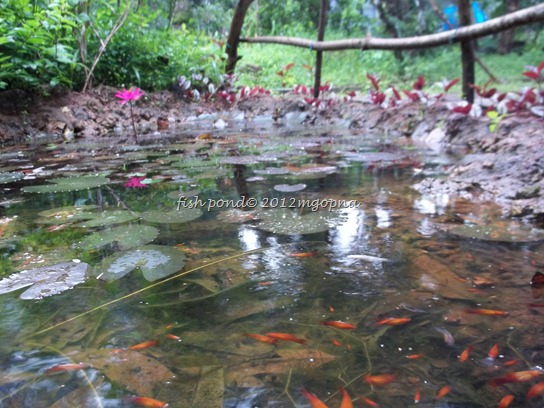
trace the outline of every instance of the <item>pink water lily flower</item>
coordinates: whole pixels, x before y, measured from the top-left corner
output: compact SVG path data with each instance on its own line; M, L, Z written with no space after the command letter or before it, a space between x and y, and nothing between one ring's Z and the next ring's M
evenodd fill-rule
M123 89L122 91L118 91L115 95L115 97L120 98L119 102L122 106L128 102L139 100L144 94L144 92L139 88L134 88L132 86L129 90Z

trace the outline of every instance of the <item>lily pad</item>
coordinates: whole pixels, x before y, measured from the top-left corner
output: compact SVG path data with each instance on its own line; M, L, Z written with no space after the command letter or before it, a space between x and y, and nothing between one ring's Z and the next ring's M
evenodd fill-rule
M20 180L24 178L24 174L23 173L15 172L9 173L11 172L3 172L5 173L0 173L0 184L5 184Z
M32 286L21 294L20 298L25 300L38 299L58 294L72 288L76 285L85 281L86 272L89 265L82 262L67 262L58 264L29 270L25 270L11 275L4 279L0 280L0 294L8 293L23 288Z
M333 226L333 220L338 219L336 214L329 212L309 212L303 215L288 209L283 209L280 208L267 211L262 211L259 215L261 222L256 225L258 229L268 231L277 234L293 235L300 234L309 234L318 233L326 231Z
M200 209L196 208L185 208L180 206L179 210L167 211L152 210L143 212L141 216L146 222L165 224L186 223L192 221L201 217L203 213Z
M129 225L125 226L121 226L110 229L110 230L94 233L83 240L79 246L82 249L86 250L103 247L109 244L116 243L120 250L125 250L144 245L154 240L159 235L159 231L156 227L141 225Z
M255 175L256 174L263 175L281 175L288 174L289 170L282 168L267 167L266 169L262 170L254 170Z
M306 184L295 184L291 185L287 184L280 184L274 186L274 190L281 192L295 192L303 190L306 188Z
M450 233L461 237L487 241L504 242L531 242L544 240L544 230L536 229L518 222L506 220L504 221L497 221L492 225L486 225L470 224L458 225L451 227L445 227Z
M99 275L101 279L110 281L121 278L137 268L141 270L146 280L151 282L168 276L179 271L183 268L186 258L184 254L175 248L157 245L148 245L139 248L119 253L106 258L102 262L102 271L104 272Z
M99 213L92 214L93 218L78 224L77 226L89 228L96 227L101 227L118 224L135 220L139 217L133 213L128 211L119 210L117 211L106 211Z
M47 181L52 184L50 184L31 186L24 187L20 190L24 192L41 193L51 193L82 190L94 188L109 183L109 179L102 176L90 175L86 176L63 178L56 178Z

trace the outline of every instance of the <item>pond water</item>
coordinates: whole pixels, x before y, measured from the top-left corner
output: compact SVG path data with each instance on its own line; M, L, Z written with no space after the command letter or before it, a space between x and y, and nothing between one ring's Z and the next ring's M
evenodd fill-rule
M425 177L443 174L456 156L438 155L389 138L367 135L346 129L270 128L207 133L195 128L155 143L111 148L106 144L43 145L0 152L0 269L0 407L115 407L119 406L220 407L318 407L313 395L330 407L341 407L344 388L356 406L407 407L496 407L508 395L514 396L512 407L542 407L541 388L544 359L543 335L544 289L533 276L544 267L543 233L520 221L504 219L499 208L441 196L423 197L410 187Z

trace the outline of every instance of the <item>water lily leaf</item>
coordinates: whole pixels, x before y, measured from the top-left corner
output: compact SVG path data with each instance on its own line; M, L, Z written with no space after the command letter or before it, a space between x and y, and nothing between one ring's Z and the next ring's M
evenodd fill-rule
M487 241L506 242L531 242L544 240L544 230L533 228L516 221L507 220L503 221L498 221L491 225L468 224L458 225L451 227L443 227L450 233L462 237Z
M182 168L189 168L214 167L217 165L217 160L214 159L210 160L206 159L206 160L194 157L190 157L188 158L184 158L182 161L178 161L171 163L171 167Z
M281 192L295 192L303 190L306 188L306 184L295 184L291 185L285 184L274 185L274 190Z
M55 208L37 213L40 217L34 222L41 224L46 224L55 225L75 221L80 221L92 219L97 215L87 211L96 209L97 207L93 205L84 205L82 206L68 206Z
M5 184L20 180L24 178L24 174L23 173L15 172L12 173L8 172L3 172L5 173L0 173L0 184Z
M310 212L302 215L289 209L278 208L272 210L259 212L261 222L257 224L257 228L277 234L295 235L296 234L309 234L327 231L333 225L332 221L338 218L335 213L327 212Z
M182 269L186 258L184 254L175 248L157 245L149 245L119 253L106 258L102 262L102 273L99 277L104 280L113 280L121 278L137 268L141 270L145 278L149 281L154 281L168 276Z
M61 293L72 288L76 285L85 281L85 276L89 265L82 262L67 262L58 264L29 270L25 270L11 275L4 279L0 280L0 294L8 293L23 288L32 286L21 294L19 298L28 300L33 299L39 299Z
M156 227L141 225L129 225L127 226L119 226L106 231L102 231L94 233L86 238L80 243L79 248L86 250L99 248L116 242L119 249L124 250L144 245L154 240L159 235L159 231Z
M282 168L267 167L266 169L262 170L254 170L255 175L256 174L263 175L281 175L288 174L289 170Z
M192 221L202 216L202 211L197 208L187 208L180 206L179 210L169 211L164 211L154 210L146 211L141 214L142 219L149 222L156 223L165 224L184 223Z
M118 224L130 221L136 220L139 216L129 211L119 210L117 211L106 211L98 213L92 214L93 219L88 220L78 224L76 226L84 227L89 228L96 227L100 227Z
M109 183L109 179L103 176L91 175L90 176L86 176L63 178L56 178L47 181L52 184L50 184L31 186L24 187L20 190L24 192L43 193L51 193L83 190L98 187L103 185Z

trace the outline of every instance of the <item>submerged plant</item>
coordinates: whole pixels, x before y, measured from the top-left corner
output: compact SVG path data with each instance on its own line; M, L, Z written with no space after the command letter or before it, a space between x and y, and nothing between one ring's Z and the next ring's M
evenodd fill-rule
M132 102L140 99L145 93L139 88L135 88L131 87L129 90L123 89L122 91L118 91L114 96L119 99L119 103L122 105L129 103L130 107L130 110L132 125L136 140L138 136L137 133L134 118Z

